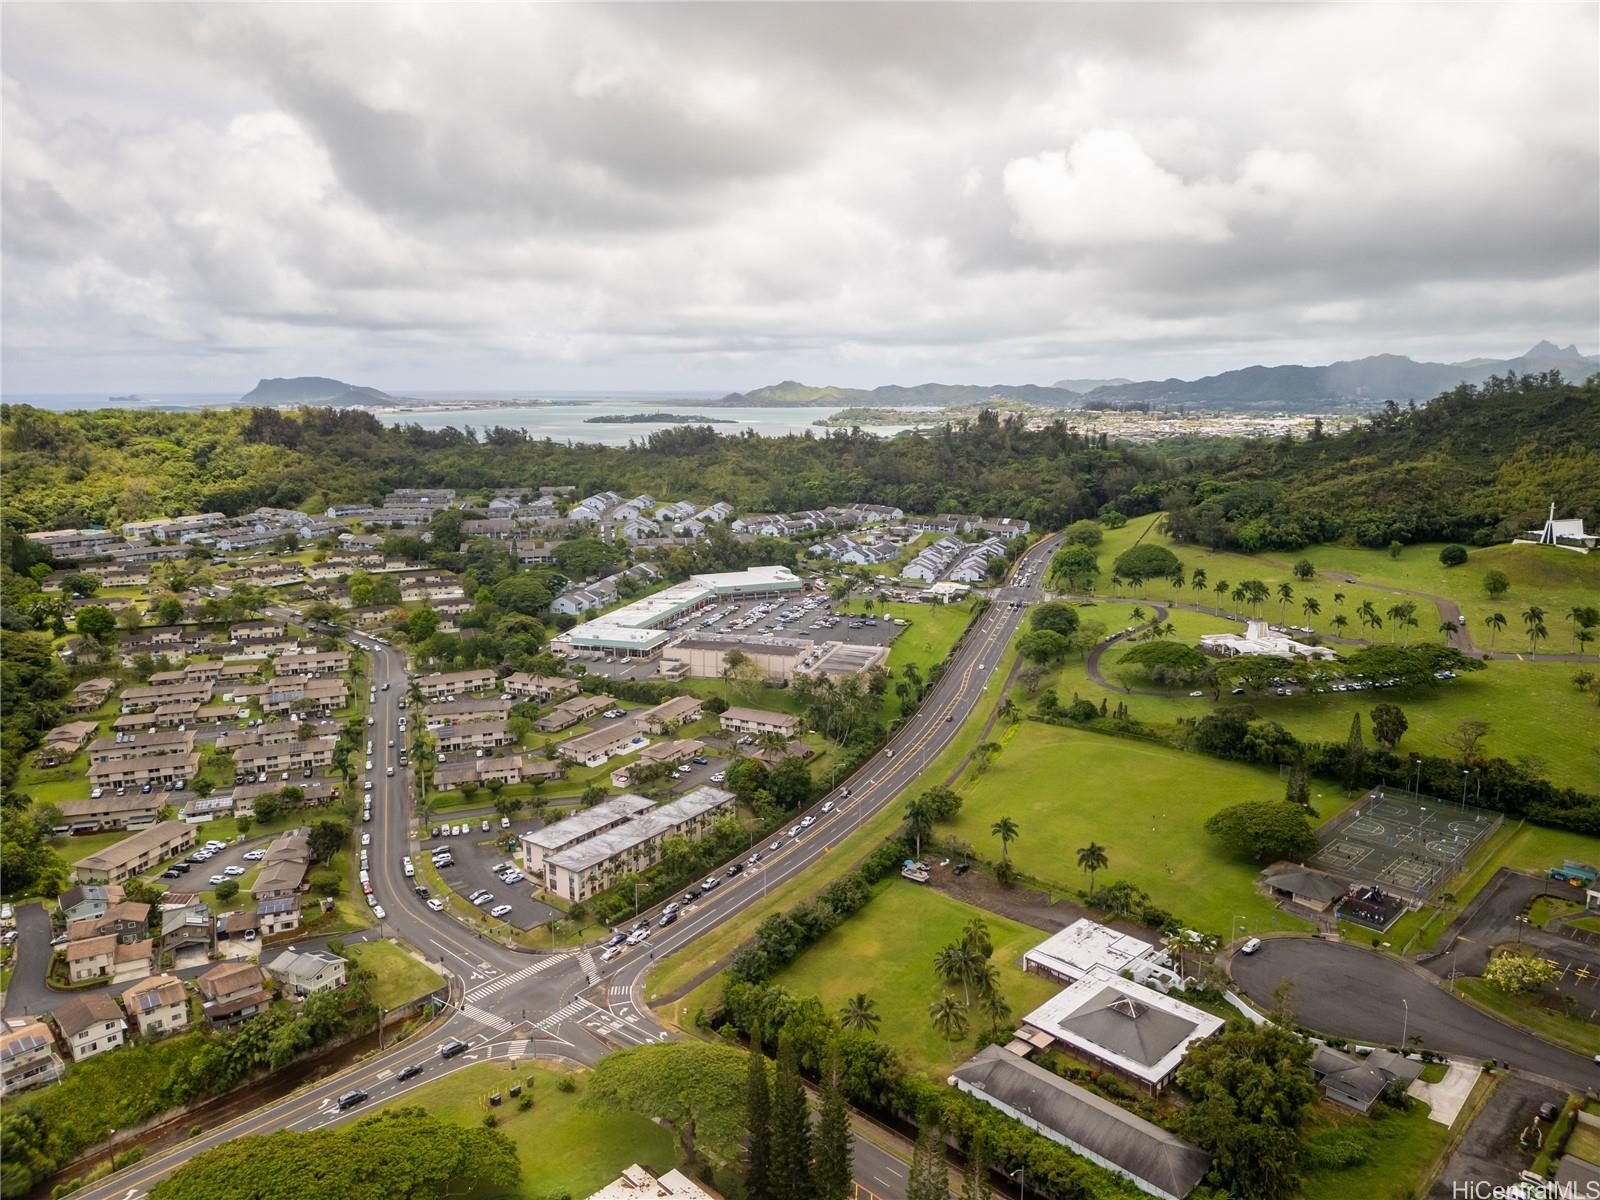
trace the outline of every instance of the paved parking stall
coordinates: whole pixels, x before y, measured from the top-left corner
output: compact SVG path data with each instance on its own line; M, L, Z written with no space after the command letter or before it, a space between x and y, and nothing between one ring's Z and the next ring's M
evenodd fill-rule
M500 919L520 930L527 930L563 916L559 910L534 898L533 885L526 880L508 887L490 869L497 864L515 861L515 854L505 849L507 841L527 825L514 825L512 830L500 830L498 818L480 818L472 822L470 833L457 836L425 839L422 853L429 855L446 844L454 855L454 865L439 869L439 875L451 889L464 898L478 888L487 888L495 898L479 908L487 916L489 910L502 904L511 904L512 912ZM481 831L483 819L489 819L494 837Z

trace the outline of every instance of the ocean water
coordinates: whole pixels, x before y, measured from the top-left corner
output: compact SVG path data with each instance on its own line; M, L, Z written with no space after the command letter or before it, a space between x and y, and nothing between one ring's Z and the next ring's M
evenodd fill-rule
M813 423L840 410L837 406L784 408L704 406L720 394L704 393L454 391L412 393L417 402L374 410L379 419L389 425L414 424L431 429L453 427L483 430L499 427L526 429L531 435L562 441L625 445L671 423L587 423L586 417L661 412L733 422L711 425L721 435L751 431L768 436L824 431ZM204 393L149 393L113 404L104 394L5 394L7 403L22 403L53 411L104 408L182 411L239 406L239 396ZM900 426L864 426L865 431L887 437L904 430Z

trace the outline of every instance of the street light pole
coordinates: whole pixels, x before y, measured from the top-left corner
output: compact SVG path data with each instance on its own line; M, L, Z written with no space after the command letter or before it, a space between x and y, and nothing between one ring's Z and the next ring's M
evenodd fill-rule
M1402 1003L1404 1012L1403 1019L1402 1039L1400 1049L1404 1054L1407 1043L1409 1016L1409 1007L1408 1000L1402 997Z
M1014 1172L1008 1172L1009 1177L1020 1181L1020 1200L1026 1200L1026 1170L1025 1165Z

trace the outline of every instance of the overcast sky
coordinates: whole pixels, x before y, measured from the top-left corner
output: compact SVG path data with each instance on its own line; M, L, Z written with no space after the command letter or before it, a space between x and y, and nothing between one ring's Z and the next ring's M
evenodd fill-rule
M1600 351L1600 40L1596 5L1009 5L157 6L49 4L3 6L3 359L5 392L246 391L262 375L324 374L388 389L744 389L785 378L860 386L928 381L1047 383L1065 377L1196 375L1253 363L1321 362L1385 351L1441 360L1519 353L1541 337Z

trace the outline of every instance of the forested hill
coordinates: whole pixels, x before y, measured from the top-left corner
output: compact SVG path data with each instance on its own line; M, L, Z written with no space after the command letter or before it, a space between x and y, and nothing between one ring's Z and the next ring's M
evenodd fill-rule
M1124 504L1128 513L1168 508L1169 530L1177 537L1224 549L1294 548L1321 541L1350 541L1370 547L1431 539L1483 544L1541 524L1552 500L1562 515L1584 517L1591 529L1600 524L1600 379L1576 386L1548 375L1491 379L1480 387L1461 386L1424 406L1403 409L1390 404L1367 423L1342 435L1295 442L1256 442L1190 469L1175 486L1160 480L1139 486Z
M198 511L244 512L263 504L320 511L334 503L373 502L394 487L448 486L465 489L499 486L572 484L583 494L606 489L731 502L741 509L786 511L859 501L888 502L916 512L964 511L1023 517L1049 528L1089 514L1141 481L1172 478L1174 468L1149 452L1074 435L1059 425L1035 432L986 412L966 428L887 440L849 432L785 437L717 436L708 425L664 430L642 437L633 448L558 443L499 428L478 437L469 432L385 426L368 413L344 410L231 409L187 414L104 410L57 413L9 405L0 421L0 447L6 462L0 493L6 523L13 531L87 525Z

